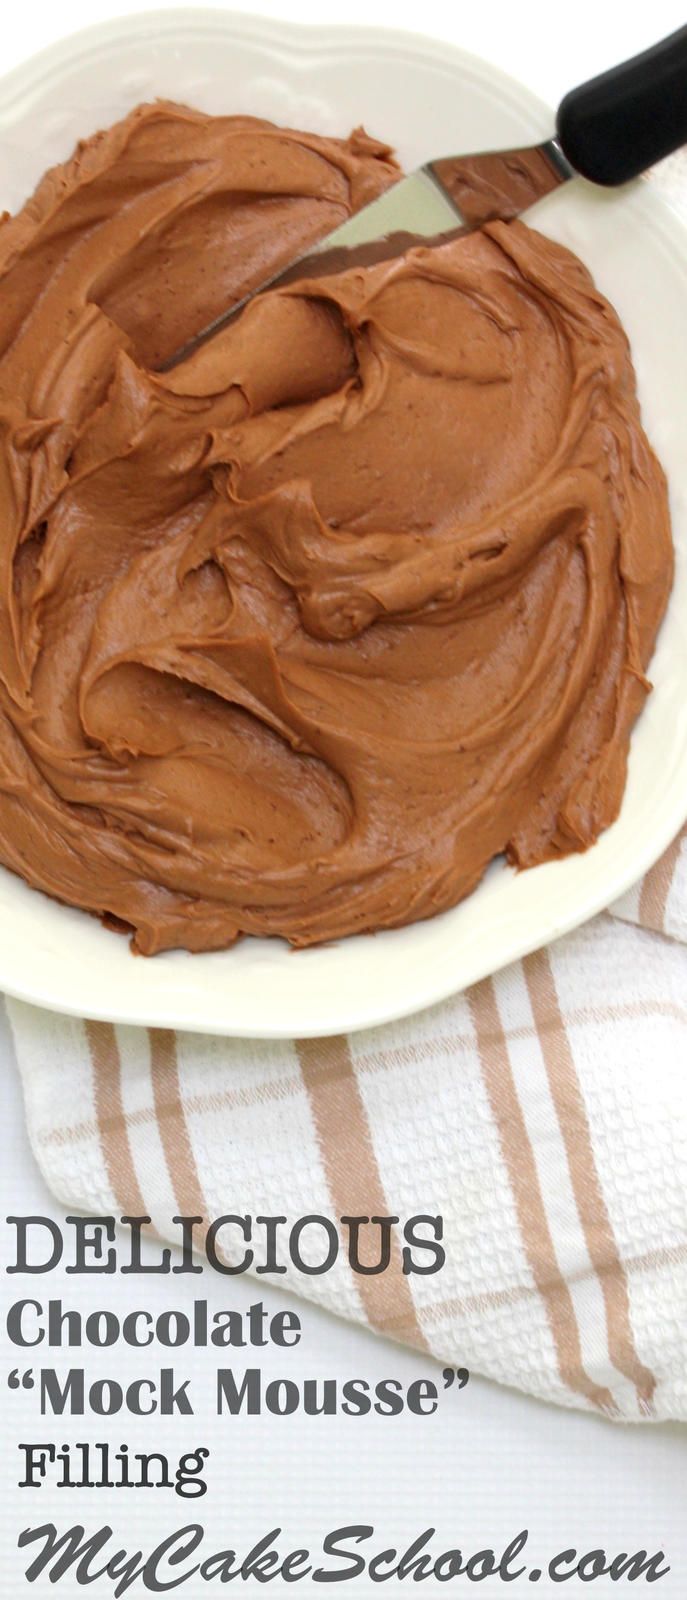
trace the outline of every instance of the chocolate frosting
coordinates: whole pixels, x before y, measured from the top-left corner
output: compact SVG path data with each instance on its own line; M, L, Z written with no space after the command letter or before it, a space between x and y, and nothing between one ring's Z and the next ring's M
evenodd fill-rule
M72 160L48 174L21 213L0 223L0 859L34 886L131 929L136 950L222 948L243 932L284 935L296 945L412 922L457 903L500 852L522 867L588 848L619 812L630 730L648 689L645 673L671 582L671 543L664 477L642 431L628 344L617 317L573 255L519 223L500 223L436 249L414 248L403 259L266 293L178 368L158 369L222 309L397 178L389 150L360 131L344 142L156 103L79 146Z

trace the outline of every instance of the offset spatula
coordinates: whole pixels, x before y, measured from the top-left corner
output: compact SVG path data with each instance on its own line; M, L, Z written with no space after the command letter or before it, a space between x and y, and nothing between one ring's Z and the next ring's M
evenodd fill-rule
M276 274L266 279L215 320L164 365L167 371L231 321L257 293L280 285L394 257L416 244L439 243L497 219L509 221L576 174L603 186L618 186L687 142L687 30L686 26L652 48L567 93L558 110L555 136L537 146L432 160L397 183Z

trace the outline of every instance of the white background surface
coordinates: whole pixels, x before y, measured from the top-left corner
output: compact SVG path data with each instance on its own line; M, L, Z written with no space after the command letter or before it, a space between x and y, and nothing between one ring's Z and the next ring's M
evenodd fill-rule
M64 1437L126 1439L132 1449L168 1447L172 1456L203 1443L211 1447L210 1492L202 1501L182 1501L169 1493L67 1495L69 1522L82 1517L91 1527L113 1518L123 1541L137 1548L200 1514L208 1528L208 1549L236 1542L241 1549L278 1522L286 1529L287 1547L316 1540L329 1528L352 1520L376 1523L381 1544L407 1539L431 1523L444 1544L501 1547L523 1527L529 1527L532 1558L544 1560L559 1548L666 1549L673 1571L652 1593L681 1600L687 1589L686 1459L684 1429L618 1427L571 1412L559 1412L474 1379L453 1406L443 1403L434 1419L212 1420L201 1396L210 1396L210 1362L180 1351L182 1375L192 1370L200 1399L197 1419L151 1428L144 1423L67 1424ZM684 23L681 5L659 0L641 11L579 0L572 13L533 0L485 5L425 2L422 7L361 0L317 6L297 0L267 0L255 9L245 0L242 8L305 21L357 21L413 27L448 38L489 58L554 103L568 86ZM301 1310L304 1334L299 1350L260 1353L264 1372L367 1377L429 1375L431 1363L307 1308ZM13 1600L24 1591L15 1543L18 1528L52 1516L65 1523L64 1493L20 1494L15 1488L17 1439L59 1436L38 1421L34 1396L3 1390L2 1414L0 1593ZM18 1084L7 1038L2 1040L2 1213L61 1212L48 1198L25 1140ZM116 14L116 6L66 0L58 7L14 7L3 23L2 67L6 70L69 29ZM120 1280L67 1278L56 1271L40 1288L88 1312L95 1304L129 1310L137 1302L160 1310L190 1298L188 1279L143 1278L136 1292ZM259 1297L276 1310L288 1301L278 1292L242 1279L220 1282L207 1273L193 1288L214 1306L245 1306ZM115 1359L88 1354L93 1376L113 1370L120 1380L160 1363L119 1352ZM97 1583L84 1592L65 1579L55 1590L39 1584L31 1593L54 1592L69 1600L85 1592L99 1600L112 1589ZM481 1585L482 1595L533 1593L524 1583ZM599 1580L591 1593L622 1593L625 1587ZM377 1586L357 1582L346 1591L359 1596L378 1593ZM3 1294L17 1294L20 1280L3 1276ZM533 1591L547 1600L556 1591L544 1581ZM189 1584L178 1592L202 1600L202 1593ZM417 1592L391 1582L385 1593ZM448 1593L429 1582L418 1593ZM580 1593L575 1581L563 1593Z

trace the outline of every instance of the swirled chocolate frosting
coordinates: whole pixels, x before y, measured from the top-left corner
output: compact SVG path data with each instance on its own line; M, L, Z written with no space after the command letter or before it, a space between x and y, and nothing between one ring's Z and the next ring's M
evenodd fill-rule
M241 933L285 935L295 946L407 923L456 904L500 852L522 868L589 847L617 815L623 792L630 730L648 692L645 672L671 584L671 549L665 480L642 430L627 340L616 315L573 255L519 223L495 225L438 249L416 248L400 260L264 294L177 369L159 371L170 355L241 295L397 178L389 150L359 131L343 143L242 118L212 118L162 102L81 144L70 161L47 174L21 213L0 223L0 859L34 887L131 929L137 951L226 947Z

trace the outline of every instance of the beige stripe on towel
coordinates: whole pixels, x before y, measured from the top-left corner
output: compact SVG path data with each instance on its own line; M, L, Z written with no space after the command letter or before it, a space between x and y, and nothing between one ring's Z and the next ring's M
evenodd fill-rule
M511 1068L506 1039L500 1017L494 984L491 979L485 979L467 992L485 1083L515 1201L523 1244L534 1281L543 1299L555 1347L558 1369L562 1380L572 1391L583 1396L600 1410L612 1414L616 1408L610 1391L594 1382L585 1370L582 1359L580 1336L570 1290L559 1268L543 1201L534 1157Z
M297 1042L297 1051L304 1082L309 1096L328 1183L337 1215L388 1216L390 1212L347 1039L339 1036L326 1039L305 1039ZM419 1323L408 1280L403 1274L400 1248L394 1235L389 1270L376 1276L359 1275L356 1281L370 1324L420 1348L427 1348L427 1343Z
M619 1255L594 1156L588 1119L576 1072L568 1034L559 1003L549 957L544 949L524 959L523 965L541 1049L565 1146L575 1199L592 1265L601 1285L606 1313L609 1354L615 1367L635 1385L641 1410L650 1411L655 1387L655 1377L642 1363L636 1350L631 1323L627 1277Z
M121 1065L115 1030L113 1024L86 1020L84 1026L92 1070L97 1131L106 1169L118 1208L130 1215L147 1216L146 1209L133 1163L121 1093Z
M661 932L665 930L665 915L676 866L680 858L682 845L687 836L687 823L668 849L648 872L643 880L639 901L639 920L642 925Z
M205 1203L192 1146L181 1093L175 1032L165 1029L149 1029L152 1086L157 1120L168 1169L176 1197L180 1215L205 1217Z

